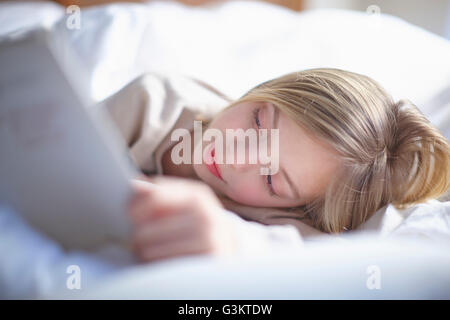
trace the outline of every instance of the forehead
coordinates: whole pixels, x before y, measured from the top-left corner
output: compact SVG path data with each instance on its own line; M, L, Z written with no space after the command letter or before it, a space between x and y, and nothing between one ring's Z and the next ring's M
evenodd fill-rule
M332 145L318 138L310 131L302 127L292 119L280 110L278 126L279 130L280 167L282 167L287 171L303 194L308 198L314 198L320 195L337 171L340 163L339 155Z

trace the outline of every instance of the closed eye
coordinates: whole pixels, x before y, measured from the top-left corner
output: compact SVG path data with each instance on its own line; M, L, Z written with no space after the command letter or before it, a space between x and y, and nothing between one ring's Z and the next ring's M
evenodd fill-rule
M271 175L267 175L266 184L268 188L269 194L272 196L276 196L276 194L273 188L272 181L271 182L272 178L272 176Z
M268 192L270 195L271 196L277 196L272 184L272 175L267 175L265 179L264 176L262 176L264 179L265 180L264 183ZM256 125L257 125L258 129L261 129L261 124L259 118L259 114L260 108L257 108L253 110L253 113Z

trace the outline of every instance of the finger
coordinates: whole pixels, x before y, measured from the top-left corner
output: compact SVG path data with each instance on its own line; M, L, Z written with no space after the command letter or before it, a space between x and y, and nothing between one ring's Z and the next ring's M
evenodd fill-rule
M132 200L129 205L128 210L128 215L132 222L133 223L138 225L147 219L151 214L151 198L146 196L140 196L142 197L137 197Z
M202 185L181 182L177 182L169 185L165 183L154 191L153 196L152 206L156 211L153 217L157 218L167 212L180 209L185 209L195 211L200 211L201 208L205 208L222 207L222 205L211 190L207 187Z
M142 260L146 262L150 262L158 260L182 256L188 255L199 254L211 253L213 251L211 246L206 243L199 238L188 239L190 240L182 239L177 241L155 245L154 246L148 247L140 252L139 257Z
M130 199L128 203L127 210L130 218L136 223L143 219L150 214L150 206L151 200L153 196L153 192L156 187L154 184L144 181L136 180L132 180L132 183L134 192Z
M217 197L209 186L202 182L194 180L182 178L174 177L164 177L158 176L152 178L152 183L156 186L155 191L164 190L171 190L173 197L181 198L180 196L186 197L191 197L197 194L205 194L214 195L215 199ZM218 201L216 202L220 205Z
M184 211L194 206L192 195L186 191L187 185L179 186L180 188L169 187L166 185L158 187L156 191L155 189L148 190L146 185L143 185L141 191L140 189L130 203L128 211L131 219L136 224L140 224L158 220L159 219L181 211Z
M222 202L227 209L232 211L241 217L246 220L259 222L265 224L278 224L277 220L278 221L285 221L282 219L293 220L291 221L299 220L306 215L305 214L304 211L298 210L297 212L282 210L276 208L256 207L252 207L239 204L229 199L221 198ZM306 220L302 222L309 221Z
M152 180L158 183L147 189L147 185L137 186L142 192L140 193L152 199L147 204L144 213L142 207L136 206L138 209L129 211L136 213L133 217L135 223L155 220L175 212L180 212L181 209L189 209L193 211L201 211L201 208L223 207L209 187L199 182L194 182L187 179L161 177L157 177Z
M136 223L145 223L158 220L177 213L181 214L183 212L190 209L194 206L192 198L174 189L167 189L167 187L163 187L156 191L149 197L145 201L145 207L143 208L137 205L134 217ZM136 212L139 210L144 210L144 212Z
M153 223L147 223L137 229L133 239L137 247L151 246L157 243L161 243L175 240L182 237L195 233L197 228L194 222L195 219L190 215L182 215L180 216L170 216Z
M135 193L140 194L146 194L150 193L156 188L157 188L156 184L155 184L148 179L144 180L140 179L133 179L132 181L132 185L135 192Z

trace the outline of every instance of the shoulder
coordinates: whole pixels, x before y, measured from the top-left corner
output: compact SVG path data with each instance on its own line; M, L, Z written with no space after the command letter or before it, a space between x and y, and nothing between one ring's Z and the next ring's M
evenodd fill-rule
M141 75L129 83L125 88L127 90L135 90L144 92L150 95L156 95L161 94L165 97L171 97L171 100L181 100L185 107L204 114L213 114L219 111L232 102L232 99L223 93L212 84L205 80L193 76L175 73L174 72L168 73L150 72Z

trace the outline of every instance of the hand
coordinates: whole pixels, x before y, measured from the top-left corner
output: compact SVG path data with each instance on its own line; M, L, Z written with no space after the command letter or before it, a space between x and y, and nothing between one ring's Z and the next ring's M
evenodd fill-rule
M253 207L242 205L237 203L232 200L225 198L220 198L221 201L225 208L237 214L242 218L248 221L254 221L266 225L292 225L297 228L298 231L303 238L307 238L319 236L329 236L329 235L315 228L313 221L304 214L304 212L299 209L295 212L277 209L278 208Z
M150 179L150 183L133 179L135 194L129 205L128 213L134 227L132 242L134 251L141 260L146 262L190 254L201 254L230 255L235 249L235 241L233 231L222 211L223 207L211 189L206 185L200 182L185 179L168 177L159 177Z

